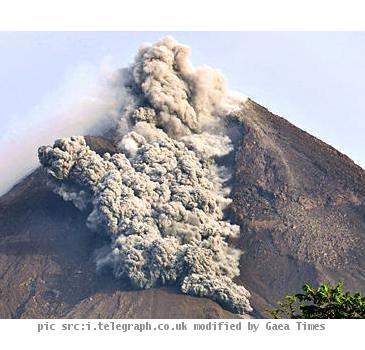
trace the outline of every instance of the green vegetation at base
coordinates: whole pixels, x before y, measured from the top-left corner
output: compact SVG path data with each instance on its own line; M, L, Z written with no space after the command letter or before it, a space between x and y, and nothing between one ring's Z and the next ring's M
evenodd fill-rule
M359 319L365 318L365 299L360 293L352 294L349 292L343 293L343 282L336 285L325 284L325 283L316 288L307 284L302 287L303 293L288 295L282 300L277 303L277 308L269 311L269 315L276 319L280 318L303 319Z

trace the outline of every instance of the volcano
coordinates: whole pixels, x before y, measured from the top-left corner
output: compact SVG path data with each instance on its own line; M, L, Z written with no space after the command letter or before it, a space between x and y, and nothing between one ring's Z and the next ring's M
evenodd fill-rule
M252 317L265 317L265 311L273 307L285 294L299 291L303 283L343 282L348 290L365 292L365 172L345 155L272 113L249 99L236 114L240 124L237 150L235 154L231 196L233 200L229 209L230 220L241 227L240 235L229 243L243 251L239 264L240 273L235 282L246 287L251 293ZM173 286L138 290L108 274L96 274L93 257L96 249L103 245L103 238L85 225L86 214L78 210L69 202L65 202L48 187L45 173L39 168L0 198L0 318L233 318L239 316L224 309L212 300L185 295ZM113 154L116 150L115 144L106 138L89 136L85 138L90 148L101 155L107 152Z
M229 91L224 75L208 66L194 67L189 60L190 48L167 37L156 43L142 45L131 65L113 72L107 83L115 98L108 113L101 112L98 129L85 115L86 130L94 130L91 135L70 135L55 140L52 145L38 145L39 168L0 198L0 316L8 318L88 318L197 318L260 317L286 294L298 291L303 284L344 281L345 287L355 291L364 289L364 171L344 155L243 96Z

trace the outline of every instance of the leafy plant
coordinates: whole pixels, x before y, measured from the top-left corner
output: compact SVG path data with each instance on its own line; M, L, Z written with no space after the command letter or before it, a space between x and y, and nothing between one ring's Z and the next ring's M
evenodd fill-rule
M302 287L303 293L299 293L294 295L288 295L282 300L277 303L277 307L268 313L274 318L311 319L337 319L360 318L365 318L365 299L360 293L352 294L349 292L343 293L343 283L332 285L323 283L317 289L307 284Z

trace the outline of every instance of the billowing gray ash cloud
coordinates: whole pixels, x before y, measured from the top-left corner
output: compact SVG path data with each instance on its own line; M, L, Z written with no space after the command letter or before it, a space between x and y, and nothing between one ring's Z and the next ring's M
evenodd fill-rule
M53 190L65 200L72 201L79 210L91 210L86 223L90 229L107 236L111 244L99 252L96 261L98 271L111 269L116 278L127 279L137 288L147 288L167 284L177 284L183 293L210 298L235 313L243 314L252 311L249 302L250 293L243 287L234 283L233 278L239 275L239 265L240 252L227 244L227 238L239 235L239 227L224 219L223 210L230 204L229 191L224 184L229 176L229 169L218 165L215 160L233 151L233 145L225 130L225 116L243 101L229 95L223 75L207 67L195 68L188 62L189 49L168 37L155 44L143 46L130 67L119 71L120 89L128 96L120 115L114 138L118 148L118 153L111 155L107 153L102 157L90 149L82 136L56 140L53 147L44 146L39 149L39 159L49 177Z

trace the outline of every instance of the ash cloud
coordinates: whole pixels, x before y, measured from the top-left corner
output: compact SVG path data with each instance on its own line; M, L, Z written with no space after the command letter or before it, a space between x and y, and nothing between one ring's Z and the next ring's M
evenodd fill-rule
M244 101L229 95L224 77L209 67L195 68L188 61L189 49L168 37L155 44L142 46L131 66L118 72L119 87L128 103L124 104L114 128L114 141L118 147L118 153L99 155L90 149L82 136L58 139L52 147L44 146L39 149L39 159L49 179L53 190L65 200L70 201L80 210L89 210L86 223L89 228L107 237L111 244L97 255L96 262L98 271L111 270L116 278L128 279L133 286L139 288L149 288L166 284L177 284L183 293L210 298L232 312L243 314L252 311L249 301L250 294L244 287L234 283L233 279L239 275L239 262L240 252L227 244L227 239L239 235L239 227L226 220L222 211L230 204L229 193L224 184L229 175L229 169L216 165L216 159L233 151L233 144L225 132L225 116Z
M134 100L134 106L126 111L126 117L134 122L143 121L153 124L157 127L162 129L171 137L177 138L194 133L199 133L203 130L212 130L217 127L220 121L217 117L227 114L237 107L242 102L241 98L229 93L224 76L219 72L207 66L194 69L189 60L190 48L177 43L171 37L167 37L154 45L143 45L137 55L134 63L130 68L120 71L125 80L125 86Z

